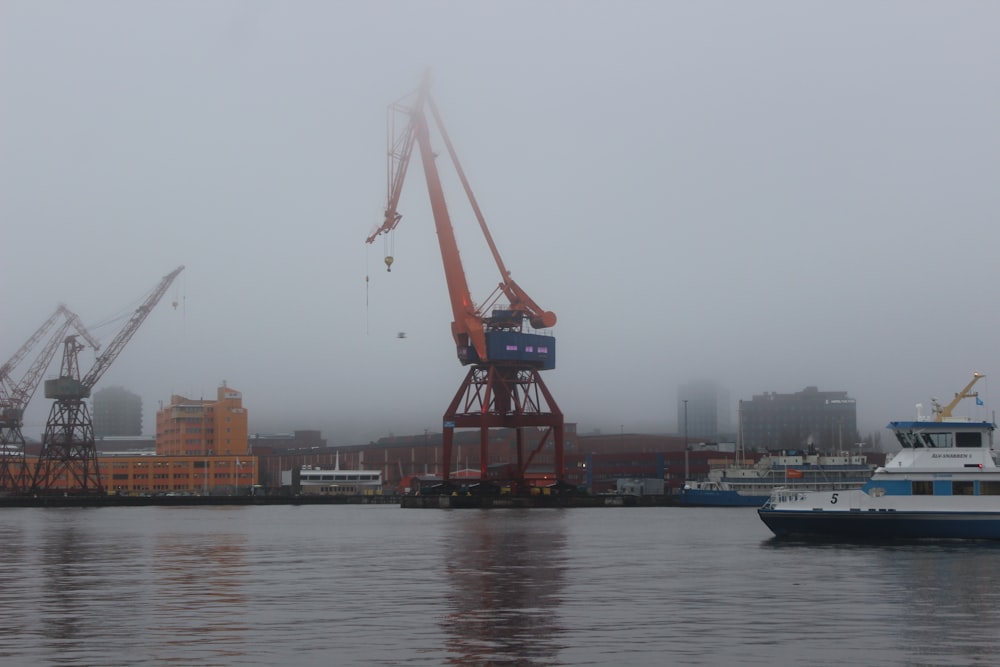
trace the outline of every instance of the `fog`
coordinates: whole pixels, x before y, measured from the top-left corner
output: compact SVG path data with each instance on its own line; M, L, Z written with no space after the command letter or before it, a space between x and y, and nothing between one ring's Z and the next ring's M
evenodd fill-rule
M0 218L3 222L1 359L7 359L61 302L71 307L106 344L124 323L96 326L133 308L175 266L187 267L96 387L124 386L144 399L144 430L153 434L156 406L174 394L210 399L223 381L243 392L252 433L321 429L331 445L441 429L441 416L464 376L450 338L451 313L422 171L415 159L399 207L404 217L393 239L393 271L385 272L383 242L364 245L385 207L385 109L431 73L435 98L508 270L539 305L556 313L557 368L544 376L561 409L580 431L676 432L677 386L695 379L716 379L735 401L763 392L795 393L810 385L854 397L862 434L914 414L914 404L955 395L977 370L988 375L977 387L990 415L989 381L996 355L1000 172L1000 4L979 2L485 2L0 1ZM450 208L474 299L485 300L500 279L444 159ZM25 434L39 438L50 407L39 387L26 417Z

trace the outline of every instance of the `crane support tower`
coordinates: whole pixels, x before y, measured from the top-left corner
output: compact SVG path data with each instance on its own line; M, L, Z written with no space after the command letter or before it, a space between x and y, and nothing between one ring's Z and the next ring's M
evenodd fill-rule
M184 267L180 266L161 280L107 347L96 359L93 367L81 377L78 354L84 347L72 334L63 340L63 355L59 377L45 382L44 390L46 398L54 400L42 439L42 448L33 473L31 488L32 493L46 493L57 490L83 494L100 493L104 491L97 458L92 419L85 400L90 396L92 389L126 345Z
M443 416L443 486L446 491L451 487L454 429L478 429L480 433L480 483L477 488L491 493L508 484L513 493L526 493L538 467L529 474L529 468L545 448L552 452L552 469L536 475L560 487L564 476L564 418L539 373L555 367L555 338L540 330L552 328L556 322L556 315L539 307L513 279L504 264L450 140L430 92L430 78L426 75L418 90L389 106L388 139L388 191L384 222L365 239L369 245L381 235L391 235L402 217L397 208L414 146L418 146L438 239L453 316L451 329L459 361L470 369ZM431 118L447 150L500 275L500 283L479 307L472 301L430 139ZM490 455L490 428L515 429L516 440L515 460L490 469L489 462L503 457ZM385 257L387 269L391 269L393 257Z
M24 412L40 381L69 329L73 328L97 351L100 346L91 336L77 315L61 303L52 314L0 369L0 492L15 493L22 491L26 480L25 441L22 431ZM10 376L13 371L47 334L48 339L19 381L14 382Z

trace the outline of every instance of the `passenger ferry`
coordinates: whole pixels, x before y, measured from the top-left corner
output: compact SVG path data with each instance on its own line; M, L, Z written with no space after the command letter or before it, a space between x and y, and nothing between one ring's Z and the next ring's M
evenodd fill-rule
M1000 539L1000 466L992 444L996 423L938 415L936 419L892 422L888 425L902 449L883 466L876 469L871 478L861 489L845 491L802 492L791 489L776 489L764 506L758 509L759 517L777 537L810 536L845 538L935 538Z
M875 466L869 463L865 454L848 452L825 454L789 450L763 455L754 463L738 463L711 469L705 480L685 482L677 498L680 504L689 506L746 507L761 507L777 487L804 490L836 491L861 488L871 476Z

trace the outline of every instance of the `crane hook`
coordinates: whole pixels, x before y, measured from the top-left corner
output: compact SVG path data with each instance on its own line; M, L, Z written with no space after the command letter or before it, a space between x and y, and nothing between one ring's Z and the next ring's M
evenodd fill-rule
M392 256L391 255L387 255L384 260L385 263L387 268L387 272L391 272L391 266L393 262L394 261Z

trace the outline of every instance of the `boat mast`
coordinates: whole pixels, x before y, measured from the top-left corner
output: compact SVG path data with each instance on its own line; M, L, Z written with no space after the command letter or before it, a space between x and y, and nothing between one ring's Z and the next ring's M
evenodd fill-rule
M737 439L736 462L737 468L742 468L745 461L745 457L743 439L743 427L742 416L743 418L742 398L738 404L738 426Z

